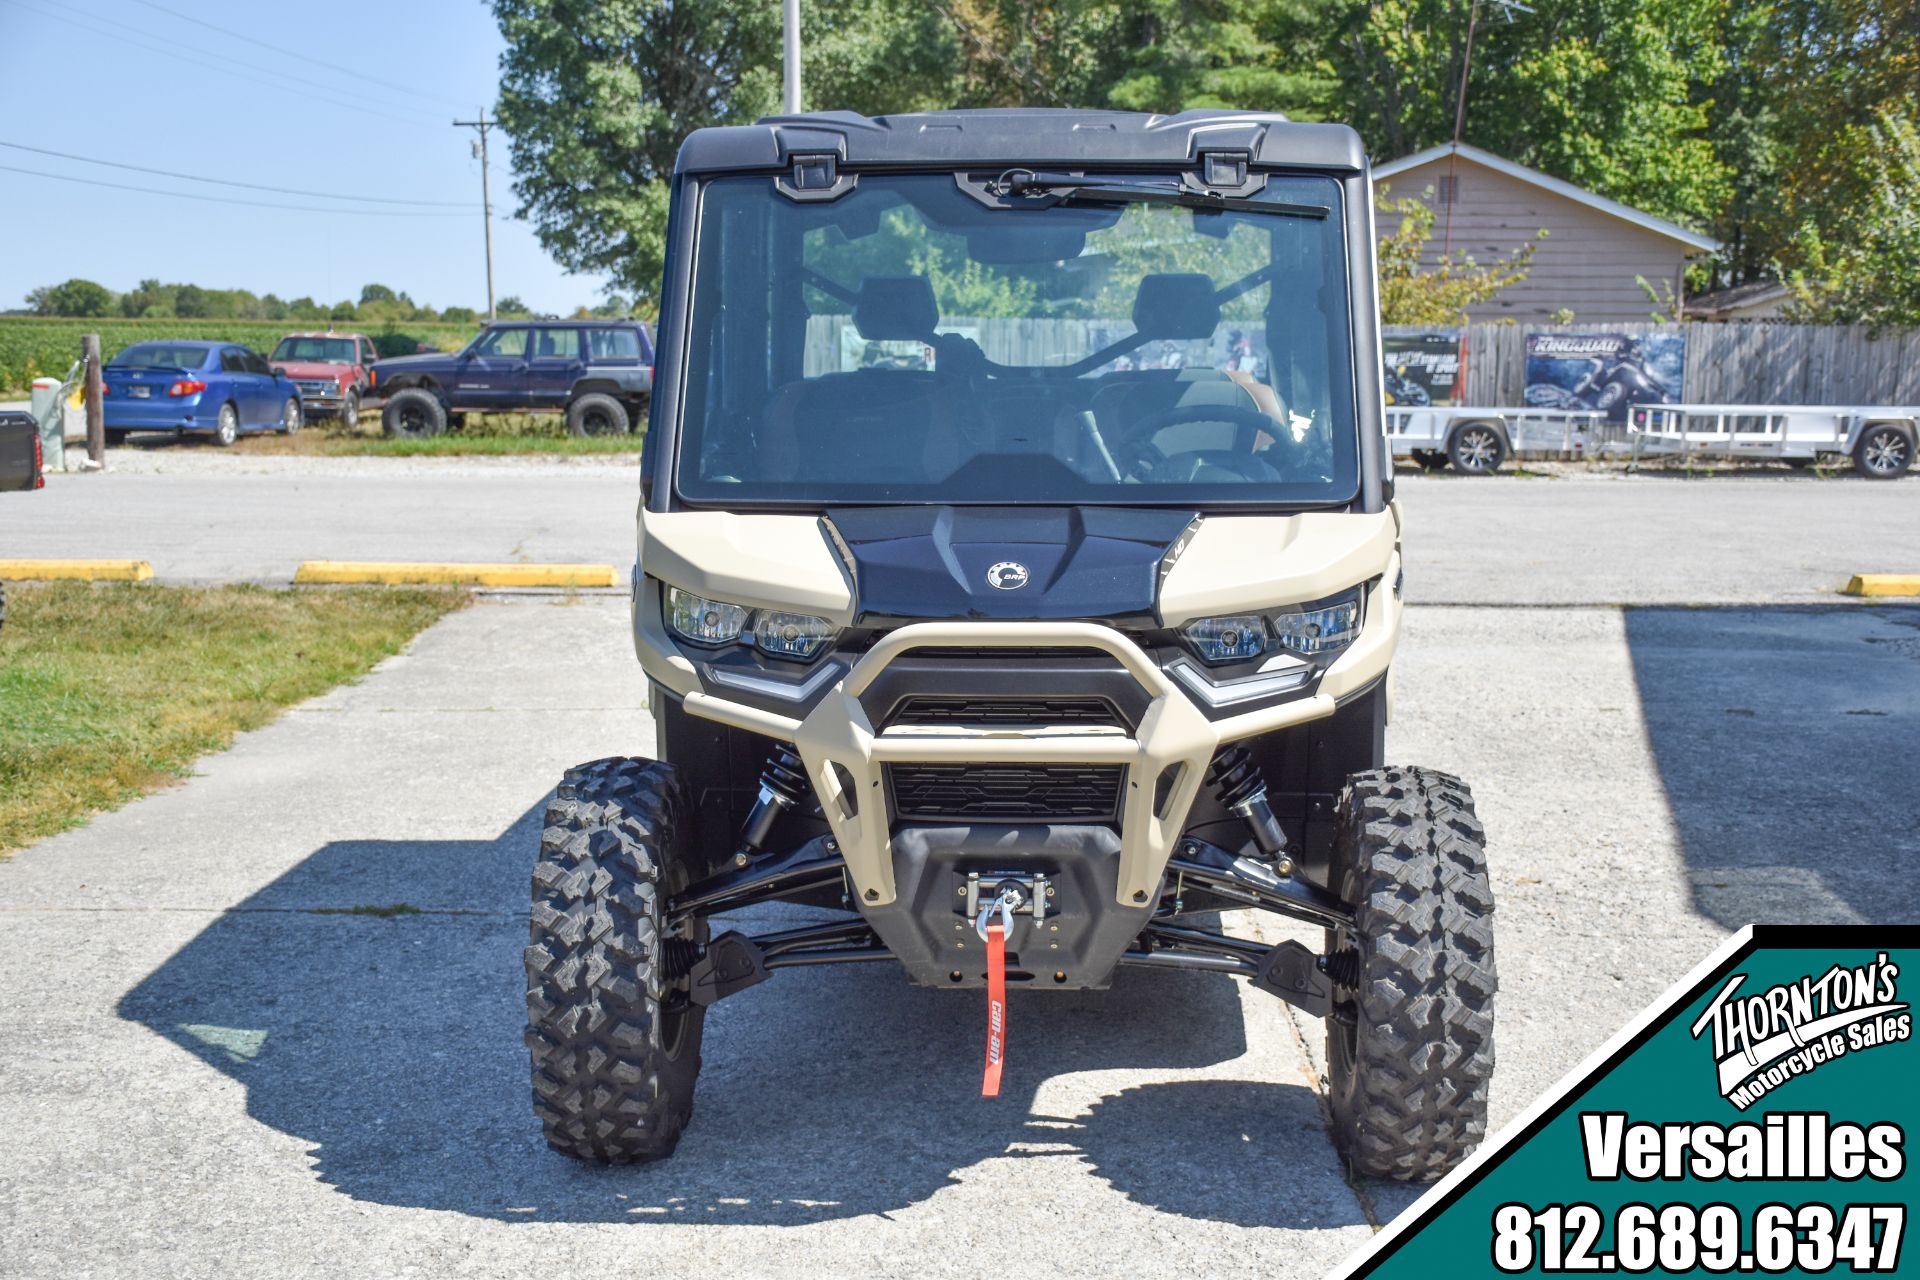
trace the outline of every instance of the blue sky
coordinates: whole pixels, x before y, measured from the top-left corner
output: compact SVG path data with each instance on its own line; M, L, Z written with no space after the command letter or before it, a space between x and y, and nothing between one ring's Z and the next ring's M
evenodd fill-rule
M210 185L0 148L0 310L20 307L29 288L79 275L123 291L145 277L337 302L375 280L435 306L486 306L479 164L469 151L473 132L449 125L495 103L500 34L483 0L328 0L320 5L253 0L0 0L0 142L225 180L354 196L467 204L467 209L372 204ZM492 134L495 292L518 295L537 310L564 313L599 296L601 278L568 275L542 250L528 225L515 220L505 139ZM160 190L300 207L301 212L147 194ZM11 171L23 169L117 183L145 191L82 185ZM435 216L371 216L348 209ZM185 19L196 18L239 35L224 34ZM260 44L307 54L291 58Z

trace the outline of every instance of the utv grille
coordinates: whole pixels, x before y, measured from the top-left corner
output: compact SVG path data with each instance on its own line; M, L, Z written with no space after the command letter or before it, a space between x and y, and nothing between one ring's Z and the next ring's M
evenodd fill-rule
M887 765L895 818L908 821L987 821L991 822L1056 821L1110 821L1116 817L1124 779L1124 765L1031 765L917 764Z
M901 700L889 722L893 725L939 726L1094 725L1112 726L1124 724L1114 706L1102 697L1038 697L1022 698L920 695Z

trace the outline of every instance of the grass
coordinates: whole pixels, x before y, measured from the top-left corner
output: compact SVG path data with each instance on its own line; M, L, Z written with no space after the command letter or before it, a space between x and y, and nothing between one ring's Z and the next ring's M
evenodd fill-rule
M644 430L618 437L576 437L566 433L561 416L554 414L510 414L468 415L462 429L437 437L421 439L391 439L383 436L377 416L370 412L353 432L325 419L317 420L296 435L261 434L242 436L229 452L241 456L378 456L401 457L550 455L638 455L644 442ZM177 440L164 434L134 434L128 447L157 449L197 448L221 451L203 436Z
M468 597L448 590L358 589L296 592L243 586L204 588L58 583L9 588L5 627L0 629L0 855L190 775L194 759L229 746L236 734L264 725L285 708L362 675Z

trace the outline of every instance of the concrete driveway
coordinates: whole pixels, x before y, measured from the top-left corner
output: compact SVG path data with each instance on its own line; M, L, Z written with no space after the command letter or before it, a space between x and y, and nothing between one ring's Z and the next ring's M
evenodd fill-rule
M885 966L787 973L714 1009L696 1117L676 1159L654 1167L594 1170L546 1152L527 1103L520 966L527 875L546 789L570 762L645 749L651 738L620 600L493 599L451 616L365 680L299 708L204 763L196 778L0 863L0 1271L20 1276L121 1275L1320 1275L1412 1198L1405 1188L1345 1182L1324 1132L1319 1027L1231 979L1131 972L1106 996L1015 995L1007 1091L997 1104L977 1099L982 1007L973 995L915 990ZM1920 852L1920 798L1889 784L1920 747L1920 611L1892 608L1616 609L1429 607L1412 611L1389 755L1456 770L1473 781L1490 834L1503 976L1494 1120L1509 1118L1742 920L1912 919L1920 897L1898 869Z

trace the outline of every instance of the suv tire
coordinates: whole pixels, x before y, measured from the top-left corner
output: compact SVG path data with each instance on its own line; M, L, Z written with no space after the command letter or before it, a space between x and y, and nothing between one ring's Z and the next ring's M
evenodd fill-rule
M1470 422L1457 429L1449 439L1446 452L1447 458L1455 470L1463 474L1478 475L1490 474L1498 470L1507 456L1506 442L1499 430L1487 423Z
M626 406L614 396L594 391L575 398L567 405L566 422L568 431L575 436L615 436L631 434L631 421Z
M389 438L426 438L444 434L447 427L447 410L437 395L423 388L405 388L388 397L382 412L383 430Z
M360 396L358 391L350 389L344 397L337 416L339 424L348 431L356 430L359 423Z
M1493 1068L1493 1002L1497 985L1484 835L1467 786L1450 775L1425 769L1389 768L1352 775L1340 796L1333 867L1341 898L1356 907L1355 929L1328 931L1335 1004L1327 1023L1330 1096L1335 1142L1360 1175L1432 1182L1458 1164L1485 1136L1489 1077Z
M1886 423L1869 424L1860 434L1852 455L1856 469L1866 478L1882 480L1898 479L1914 463L1915 439L1898 425Z
M618 1165L670 1156L691 1115L705 1012L669 979L670 958L703 939L669 939L663 924L666 898L687 882L691 862L679 832L689 814L682 782L672 765L613 757L570 769L549 804L532 884L530 943L524 954L528 984L526 1041L531 1058L534 1109L553 1149L580 1159Z

